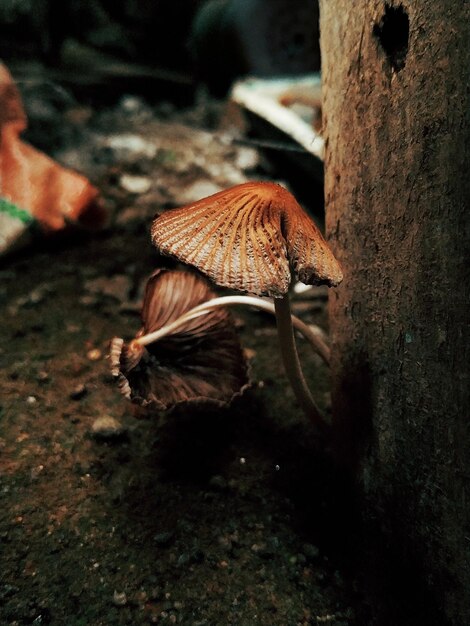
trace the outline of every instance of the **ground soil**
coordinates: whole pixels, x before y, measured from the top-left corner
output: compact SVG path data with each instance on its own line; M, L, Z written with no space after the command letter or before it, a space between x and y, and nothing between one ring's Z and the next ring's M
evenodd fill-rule
M196 117L165 110L166 120L135 102L103 111L74 106L32 126L31 137L62 161L82 168L99 187L112 218L108 227L98 233L69 232L50 238L38 237L34 244L4 259L0 275L1 332L0 501L0 624L90 626L125 624L248 625L326 624L336 626L363 624L364 606L355 577L340 554L348 532L348 518L335 519L341 492L333 489L332 469L317 445L315 432L302 414L288 386L278 354L273 320L262 314L245 311L234 314L242 342L250 358L253 386L228 409L188 409L165 416L139 413L119 394L106 357L112 336L131 337L140 327L139 310L145 278L163 262L152 248L148 234L152 215L177 202L179 193L201 180L207 185L227 186L245 177L273 176L258 164L233 167L239 153L209 141L190 127ZM172 152L165 143L154 156L118 155L102 137L138 130L141 137L181 138ZM323 410L328 411L329 382L326 368L302 341L299 349L309 382ZM304 320L326 327L325 296L298 303L298 311ZM148 177L153 183L147 194L129 193L122 173ZM105 415L117 420L110 432L96 435L92 426ZM130 124L129 109L146 113ZM60 122L63 131L51 133ZM211 158L220 168L208 167Z

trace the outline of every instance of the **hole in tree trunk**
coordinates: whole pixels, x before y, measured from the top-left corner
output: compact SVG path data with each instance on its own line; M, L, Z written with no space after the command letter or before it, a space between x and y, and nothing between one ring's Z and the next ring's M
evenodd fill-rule
M409 18L403 6L394 7L386 5L384 14L379 23L374 25L373 33L378 39L393 69L398 72L405 66L405 62L408 49L409 35Z

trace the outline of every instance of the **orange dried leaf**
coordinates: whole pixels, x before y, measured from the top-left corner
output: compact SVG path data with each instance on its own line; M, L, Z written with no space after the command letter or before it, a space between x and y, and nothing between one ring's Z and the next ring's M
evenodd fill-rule
M26 126L26 118L18 91L6 67L0 63L0 196L27 212L47 230L57 230L63 228L67 222L79 221L88 226L100 227L106 219L105 211L98 201L98 190L83 176L78 173L61 166L46 155L21 140L20 133Z

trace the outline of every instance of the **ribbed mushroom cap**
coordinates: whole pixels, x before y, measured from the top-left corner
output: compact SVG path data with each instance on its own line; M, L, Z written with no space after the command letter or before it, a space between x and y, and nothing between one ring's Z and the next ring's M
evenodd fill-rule
M291 280L291 269L296 279L307 284L325 284L335 287L342 279L341 268L316 225L288 191L280 185L267 182L249 182L225 190L186 206L165 212L154 220L151 234L154 245L164 254L173 256L203 272L218 285L263 296L280 297L287 293Z
M186 322L171 334L156 342L143 347L125 343L120 337L112 340L110 354L112 372L117 377L122 394L140 405L151 405L160 410L166 410L178 404L194 402L225 406L248 385L247 367L231 315L225 310L220 308ZM153 332L169 324L194 307L213 298L214 294L203 279L189 272L161 270L154 273L147 283L142 311L143 327L136 337Z

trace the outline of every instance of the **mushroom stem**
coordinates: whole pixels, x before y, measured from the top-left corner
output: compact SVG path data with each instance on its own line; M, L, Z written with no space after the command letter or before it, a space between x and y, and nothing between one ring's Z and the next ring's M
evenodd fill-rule
M295 342L288 293L281 298L275 298L274 303L280 348L285 370L290 383L295 394L299 402L307 417L317 425L325 425L320 411L315 402L311 394L304 377L299 360Z
M254 307L277 316L275 304L262 299L250 296L240 296L227 296L211 299L195 307L184 314L171 323L153 332L134 339L132 343L137 345L144 346L159 340L178 329L182 325L188 321L220 307L236 305L246 305ZM328 366L329 364L330 352L329 348L317 333L309 326L297 317L291 314L289 309L290 323L291 327L294 326L308 340L312 347Z

